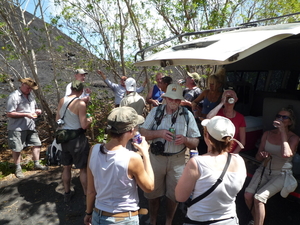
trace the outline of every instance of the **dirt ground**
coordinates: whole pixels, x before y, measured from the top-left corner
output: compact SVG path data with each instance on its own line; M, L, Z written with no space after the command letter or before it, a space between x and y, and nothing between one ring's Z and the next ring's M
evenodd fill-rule
M25 179L18 180L13 173L0 180L0 225L29 225L33 224L38 225L82 225L84 216L85 208L83 200L83 193L79 178L79 170L72 170L72 189L76 191L69 205L63 202L63 188L61 178L62 168L57 166L51 166L48 171L25 171ZM299 225L300 217L300 204L288 198L286 200L278 194L269 200L266 206L266 219L264 225ZM237 208L237 212L241 225L246 225L251 218L249 211L246 206L243 198L244 188L238 195L236 200ZM175 214L173 225L179 225L183 224L185 214L182 205L180 204ZM164 225L165 219L165 199L162 199L158 219L158 225ZM0 153L0 162L8 161L12 163L11 151L2 149ZM43 144L41 152L41 159L45 157L45 153L48 143L45 136L41 136ZM140 207L144 208L148 208L148 203L140 190ZM22 153L24 157L22 161L27 161L31 160L31 150L24 150ZM140 216L140 224L145 225L149 219L148 215ZM244 186L247 186L249 180L247 180ZM1 137L5 138L5 136L0 135Z
M14 175L0 181L0 225L28 225L32 224L41 225L82 225L84 216L85 208L83 201L83 193L79 178L79 170L72 170L72 188L75 192L70 204L63 203L63 189L61 179L61 174L62 168L53 166L47 171L33 171L25 172L25 179L18 180ZM264 225L299 225L300 217L300 204L283 198L280 195L276 195L270 199L267 205L267 215ZM245 205L243 198L243 189L237 197L237 212L241 225L246 225L251 217ZM177 209L173 223L175 225L183 225L184 215L181 205ZM165 200L162 198L157 225L163 225L165 220ZM143 196L142 192L140 192L140 207L148 208L147 200ZM140 218L140 224L145 225L149 218L148 215L145 215Z
M11 179L3 180L0 183L0 224L3 225L27 224L54 225L58 224L69 225L82 225L84 216L85 208L83 201L83 193L79 178L79 170L73 170L72 188L75 192L70 204L63 203L63 188L61 180L62 167L50 167L48 171L40 171L30 175L26 172L26 178L21 180L12 177ZM183 216L182 212L178 210L175 224L182 224ZM141 201L140 202L140 206L147 209L147 201L140 192ZM141 224L145 224L148 219L147 215L140 217ZM159 216L160 220L164 220L164 213L163 209ZM165 204L163 200L161 204ZM164 224L160 222L159 224Z

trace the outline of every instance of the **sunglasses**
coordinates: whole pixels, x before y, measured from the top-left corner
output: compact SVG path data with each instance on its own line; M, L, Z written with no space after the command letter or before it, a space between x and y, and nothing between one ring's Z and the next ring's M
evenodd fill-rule
M290 119L290 117L289 116L277 114L276 117L278 119L282 118L283 120Z

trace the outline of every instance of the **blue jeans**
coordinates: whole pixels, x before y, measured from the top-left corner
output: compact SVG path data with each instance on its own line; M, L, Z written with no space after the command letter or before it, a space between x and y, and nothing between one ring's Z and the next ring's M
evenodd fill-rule
M139 219L138 215L129 217L113 217L103 216L101 215L101 211L98 213L94 211L93 210L92 221L92 225L107 225L114 224L131 225L139 225Z

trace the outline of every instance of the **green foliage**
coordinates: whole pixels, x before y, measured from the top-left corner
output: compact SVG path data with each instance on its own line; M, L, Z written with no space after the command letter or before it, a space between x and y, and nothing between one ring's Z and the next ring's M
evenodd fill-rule
M0 162L0 180L6 176L10 175L15 173L15 168L16 168L14 163L6 162ZM32 160L27 163L28 164L23 164L22 167L22 171L24 172L32 170L34 170L34 162ZM40 160L40 164L42 165L46 165L46 159L42 160Z
M97 143L102 143L106 141L107 139L107 135L105 133L105 129L101 128L98 130L98 134L95 139L96 139Z
M64 48L64 46L61 46L61 45L57 47L56 50L58 52L63 52Z
M29 171L34 169L34 163L32 160L30 161L26 164L22 165L22 169L25 169L27 171L28 170Z
M7 79L9 79L9 76L6 74L0 74L0 82L5 83L6 83Z
M6 176L15 172L15 165L13 163L5 162L0 162L0 179L4 178Z
M8 94L0 94L0 99L6 99L8 96Z

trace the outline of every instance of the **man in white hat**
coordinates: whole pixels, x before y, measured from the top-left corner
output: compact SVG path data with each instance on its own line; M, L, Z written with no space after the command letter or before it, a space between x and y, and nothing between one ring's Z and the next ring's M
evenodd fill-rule
M38 110L34 97L31 93L32 90L37 90L38 86L35 81L31 78L25 78L23 79L18 79L21 83L21 87L10 94L8 98L7 105L7 117L9 118L7 127L8 131L8 145L12 152L13 157L16 168L15 174L17 178L25 178L20 164L21 162L21 158L20 154L24 147L32 146L32 152L34 163L34 168L37 169L44 170L48 168L39 164L39 160L41 144L37 131L35 129L35 123L34 119L43 112L39 108Z
M143 97L136 92L136 82L134 78L128 78L125 82L126 92L126 96L121 100L120 104L121 108L123 106L128 106L134 108L139 115L142 115L145 105L145 101Z
M75 80L77 80L81 82L85 82L85 78L88 73L83 69L77 69L74 74ZM90 96L91 90L89 88L85 88L82 93L79 97L82 100L87 103L90 101ZM66 96L71 95L71 88L72 82L70 82L66 87L65 97Z
M167 88L167 90L163 97L166 101L166 105L163 105L153 108L148 115L140 130L141 134L146 137L146 140L151 140L152 142L150 146L150 158L155 177L155 184L154 191L150 193L144 193L149 202L150 224L156 224L158 211L161 197L165 195L167 198L166 225L171 225L177 207L177 203L175 197L175 187L183 171L185 163L185 153L186 147L192 149L196 149L199 141L200 134L195 120L193 114L186 109L180 106L181 100L183 100L182 89L180 85L176 84L170 84Z
M127 81L127 77L125 76L120 77L120 84L114 83L107 78L103 71L99 70L97 70L97 72L102 78L109 88L114 92L115 100L115 107L119 107L121 101L125 95L126 91L125 84L126 79ZM144 89L146 85L147 81L147 77L141 87L137 88L136 91L137 93L141 93Z

